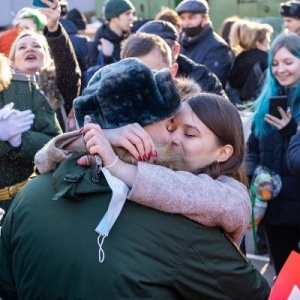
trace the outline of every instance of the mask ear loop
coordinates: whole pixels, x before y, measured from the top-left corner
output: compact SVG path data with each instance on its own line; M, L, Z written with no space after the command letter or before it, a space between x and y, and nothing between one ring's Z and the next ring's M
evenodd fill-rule
M105 253L103 249L103 246L104 240L106 236L104 235L99 234L98 239L97 237L97 241L99 248L99 263L102 263L104 261L105 257Z

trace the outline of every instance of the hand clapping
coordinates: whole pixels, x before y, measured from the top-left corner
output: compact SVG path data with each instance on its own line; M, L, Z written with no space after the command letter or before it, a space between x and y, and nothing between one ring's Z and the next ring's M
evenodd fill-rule
M21 144L22 140L22 134L30 129L34 121L34 115L31 110L21 111L13 109L12 110L12 106L6 106L0 110L0 141L8 141L13 147L17 147Z

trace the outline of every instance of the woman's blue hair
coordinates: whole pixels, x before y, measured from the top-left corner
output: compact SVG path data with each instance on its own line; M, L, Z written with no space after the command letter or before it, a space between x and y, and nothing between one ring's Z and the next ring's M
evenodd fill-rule
M269 109L269 105L270 97L279 95L279 94L283 88L272 73L272 64L274 56L278 50L284 47L293 55L300 59L300 38L297 34L293 33L282 33L274 40L271 46L268 57L268 67L266 71L266 77L260 94L254 104L255 113L253 120L254 128L254 132L255 136L259 138L269 133L275 129L275 127L265 122L264 117L268 113ZM290 108L294 119L299 123L300 117L300 79L296 86L289 91L288 105Z

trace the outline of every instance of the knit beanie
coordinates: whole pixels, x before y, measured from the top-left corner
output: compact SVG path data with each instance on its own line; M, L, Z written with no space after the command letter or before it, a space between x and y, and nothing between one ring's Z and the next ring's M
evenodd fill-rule
M106 20L110 20L111 18L116 17L128 10L134 10L135 12L135 8L133 4L128 0L107 0L104 4L103 9L103 13Z
M28 18L32 19L34 23L35 23L37 27L37 31L43 31L43 30L47 23L47 19L46 19L45 15L41 14L38 10L34 9L30 9L32 10L26 10L19 15L19 21L23 19Z
M185 0L181 2L180 2L175 9L175 11L179 14L186 12L193 13L208 14L209 12L209 8L208 4L206 0Z
M157 71L151 71L146 65L136 58L128 58L106 66L97 71L89 82L87 88L83 91L82 95L75 99L73 103L77 125L82 128L84 124L84 117L88 114L91 118L93 123L98 123L103 129L111 129L127 125L133 123L139 123L142 127L162 120L173 115L180 109L181 98L168 68Z

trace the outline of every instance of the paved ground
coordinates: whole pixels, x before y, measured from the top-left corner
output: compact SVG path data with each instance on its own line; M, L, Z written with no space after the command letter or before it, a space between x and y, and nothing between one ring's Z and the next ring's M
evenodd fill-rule
M246 235L246 247L247 257L253 264L263 275L266 279L272 288L273 283L273 279L275 275L275 272L273 266L270 262L269 255L262 255L262 256L254 254L254 245L252 233L250 230Z

